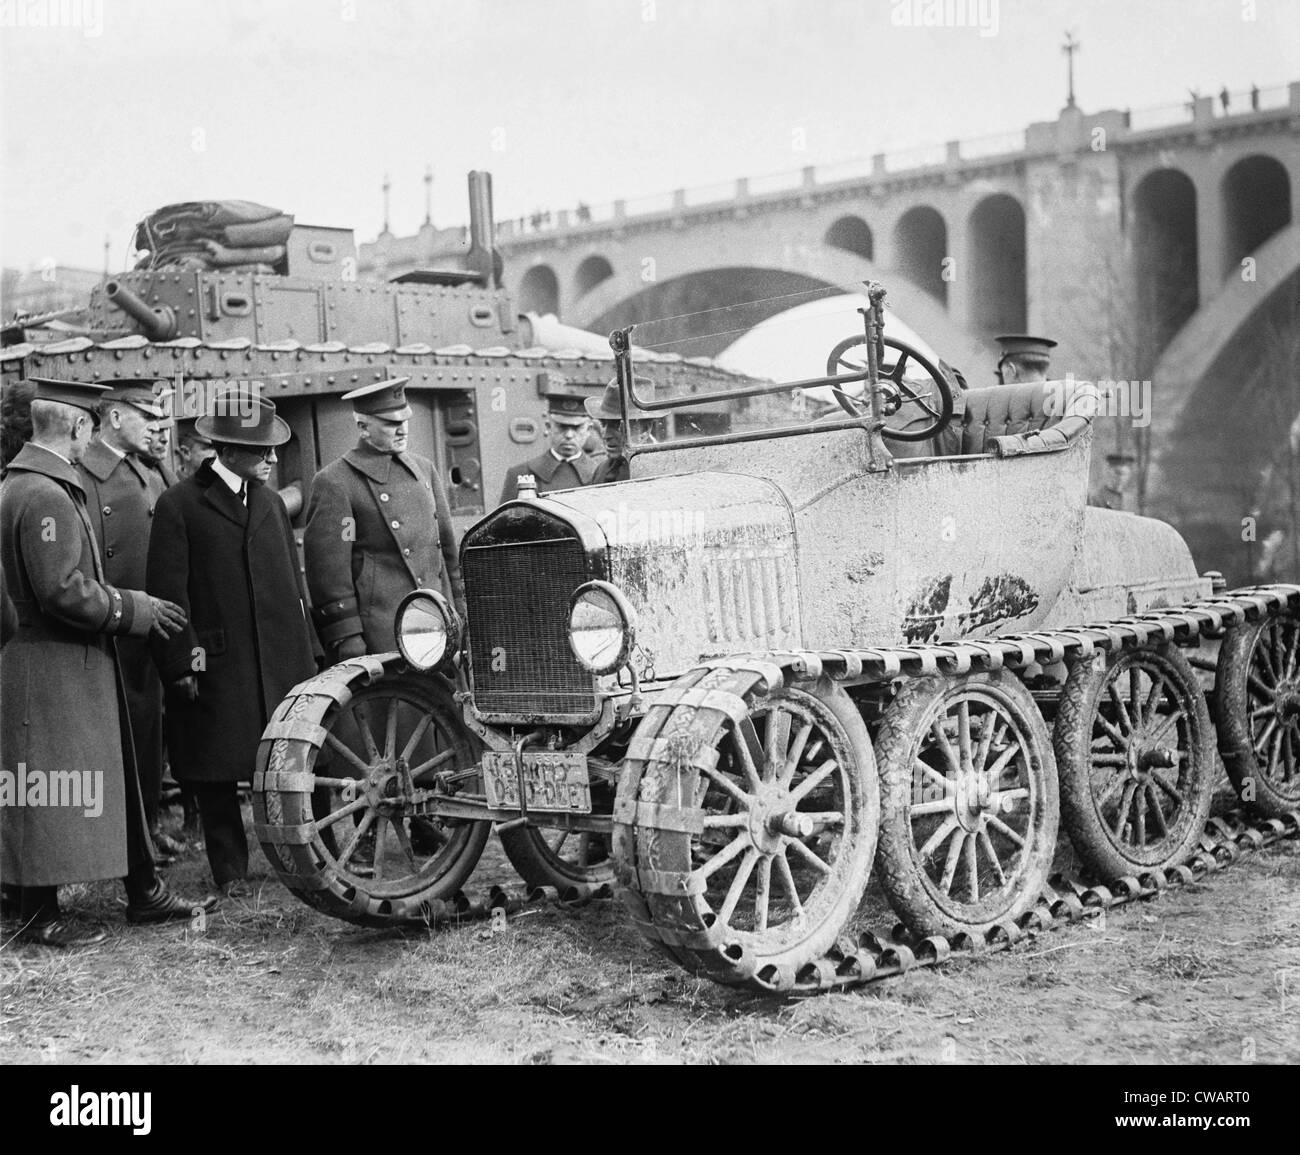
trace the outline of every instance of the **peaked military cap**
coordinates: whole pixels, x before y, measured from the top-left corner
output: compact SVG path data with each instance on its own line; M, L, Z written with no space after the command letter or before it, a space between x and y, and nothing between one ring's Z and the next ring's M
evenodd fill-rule
M411 377L405 376L385 380L362 386L343 395L342 399L351 402L355 413L377 416L393 421L408 420L413 414L405 394L405 386Z
M152 417L158 419L168 416L167 400L172 396L173 391L163 382L153 378L130 378L116 380L110 383L110 391L104 394L104 401L126 403Z
M587 422L587 411L584 405L584 398L577 396L550 396L548 400L548 417L563 424L581 424Z
M53 379L33 378L32 383L36 386L33 400L46 400L69 405L89 411L93 416L96 412L99 404L109 391L109 387L104 384Z
M197 432L195 426L197 418L179 418L175 421L177 442L192 440L207 442L207 438Z
M274 403L245 388L236 387L216 395L213 404L213 413L199 418L195 422L194 427L199 436L214 442L261 447L273 447L286 443L292 436L290 428L284 420L276 415Z
M995 341L1001 346L1001 359L1023 354L1049 359L1051 355L1050 350L1056 346L1057 342L1051 339L1024 335L1005 335L995 337Z

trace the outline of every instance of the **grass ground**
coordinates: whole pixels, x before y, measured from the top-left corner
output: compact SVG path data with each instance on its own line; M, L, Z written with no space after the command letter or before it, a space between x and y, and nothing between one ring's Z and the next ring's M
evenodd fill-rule
M851 992L800 1000L770 999L722 988L669 967L627 924L618 902L524 910L495 930L485 922L412 935L357 929L308 909L280 885L257 850L253 898L225 902L200 935L183 926L137 930L124 923L120 885L64 888L64 904L105 920L114 934L102 947L66 954L7 942L0 952L0 1054L6 1062L113 1062L169 1064L220 1062L777 1063L828 1062L1125 1063L1300 1062L1300 845L1292 840L1251 856L1209 881L1109 915L1103 924L1065 928L996 956L920 971ZM494 839L471 887L519 886ZM197 851L167 872L182 894L203 893L207 864ZM862 923L887 931L894 920L874 889L862 909Z

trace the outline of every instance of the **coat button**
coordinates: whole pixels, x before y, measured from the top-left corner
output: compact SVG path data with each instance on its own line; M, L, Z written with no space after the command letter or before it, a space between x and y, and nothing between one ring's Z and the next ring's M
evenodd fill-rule
M111 515L112 511L112 507L106 504L102 509L102 513L105 517Z
M106 556L110 558L114 556L114 548L110 547L106 549Z
M391 528L396 529L400 528L401 524L399 520L395 519L390 522Z
M409 547L403 549L403 555L409 557L412 551Z
M390 499L389 495L385 492L381 492L379 495L379 499L383 502L388 502Z

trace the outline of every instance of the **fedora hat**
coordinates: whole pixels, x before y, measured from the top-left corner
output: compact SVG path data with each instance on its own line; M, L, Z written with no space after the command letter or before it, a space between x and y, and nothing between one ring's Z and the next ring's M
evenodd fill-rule
M214 400L212 413L195 420L194 428L199 436L213 442L260 447L275 447L288 442L292 435L288 424L276 415L274 403L245 389L233 389L218 395Z
M622 416L618 379L609 380L600 398L588 397L585 401L586 411L591 418L598 420L620 420ZM655 384L652 379L638 374L634 376L634 387L636 391L653 399L655 394ZM654 415L634 407L629 412L629 419L653 419Z

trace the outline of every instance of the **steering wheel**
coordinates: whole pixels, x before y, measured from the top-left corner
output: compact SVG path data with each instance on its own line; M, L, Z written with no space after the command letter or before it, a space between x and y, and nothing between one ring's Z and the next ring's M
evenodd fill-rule
M943 373L911 345L891 337L883 337L886 353L880 367L883 401L882 410L886 418L902 413L908 418L902 427L885 424L881 431L884 437L901 441L923 441L934 437L949 425L953 412L953 399L951 387ZM845 339L832 349L827 362L827 377L834 377L845 371L862 372L867 368L866 335L859 334ZM852 382L847 388L832 387L840 406L853 417L871 416L871 407L865 381ZM928 380L916 375L909 380L905 373L909 360L916 362ZM899 354L890 366L888 349ZM846 389L858 389L856 397ZM923 424L913 429L919 419Z

